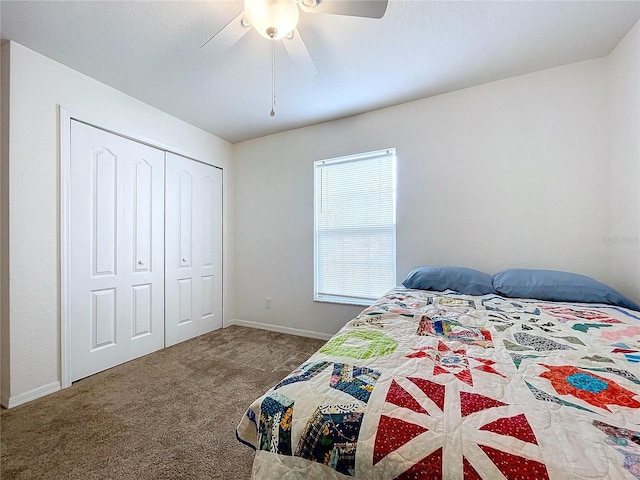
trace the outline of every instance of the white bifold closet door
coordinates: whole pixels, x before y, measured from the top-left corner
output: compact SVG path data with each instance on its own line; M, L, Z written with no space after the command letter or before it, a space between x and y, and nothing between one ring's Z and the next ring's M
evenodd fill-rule
M69 234L70 244L69 273L71 330L70 373L73 381L162 348L164 344L164 152L142 144L72 120L71 125L70 201Z
M166 194L165 211L167 228L165 234L165 341L168 346L222 327L222 170L167 152L166 157Z

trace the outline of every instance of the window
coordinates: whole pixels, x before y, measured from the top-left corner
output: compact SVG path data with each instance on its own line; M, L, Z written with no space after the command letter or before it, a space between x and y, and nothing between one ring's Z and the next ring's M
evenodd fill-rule
M315 285L314 300L340 303L369 304L395 286L396 279L395 264L395 149L388 149L315 162L315 216L314 235Z

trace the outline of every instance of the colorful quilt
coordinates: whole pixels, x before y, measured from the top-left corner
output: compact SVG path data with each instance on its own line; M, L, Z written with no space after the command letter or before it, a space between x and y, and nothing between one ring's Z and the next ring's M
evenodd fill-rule
M236 431L239 440L255 449L253 479L443 479L447 480L504 479L640 479L640 313L614 306L509 299L495 295L473 296L396 288L352 320L306 362L249 406Z

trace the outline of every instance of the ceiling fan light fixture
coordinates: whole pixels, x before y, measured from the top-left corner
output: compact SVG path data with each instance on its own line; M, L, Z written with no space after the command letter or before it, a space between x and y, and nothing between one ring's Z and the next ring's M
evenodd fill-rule
M298 8L295 0L245 0L245 13L254 29L261 35L266 38L276 40L282 39L295 29L298 21Z

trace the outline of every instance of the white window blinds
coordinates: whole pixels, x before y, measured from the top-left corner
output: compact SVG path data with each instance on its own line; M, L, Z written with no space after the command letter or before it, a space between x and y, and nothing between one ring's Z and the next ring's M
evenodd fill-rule
M395 286L395 240L396 236L395 215L395 148L362 154L315 162L315 287L314 300L366 304L379 297Z

